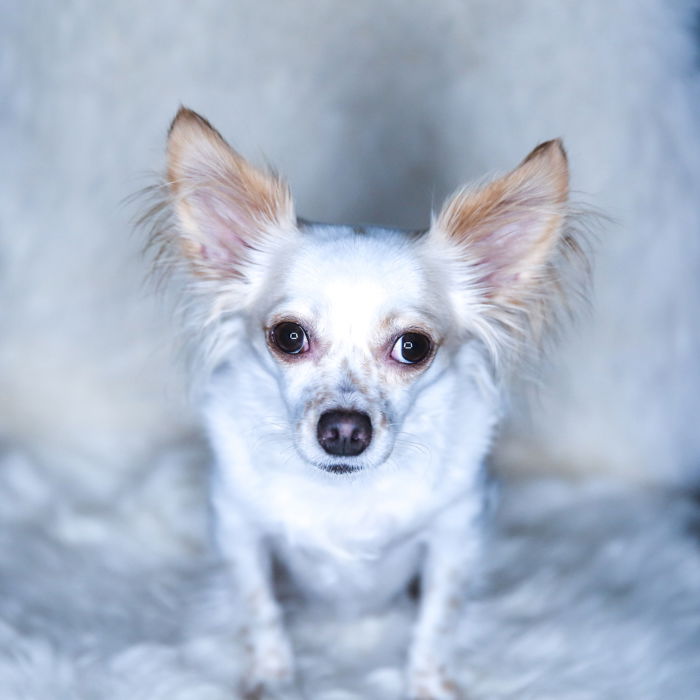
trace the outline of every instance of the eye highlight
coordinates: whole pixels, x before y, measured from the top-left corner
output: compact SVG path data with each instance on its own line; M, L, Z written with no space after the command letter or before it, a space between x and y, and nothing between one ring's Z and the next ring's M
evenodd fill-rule
M429 355L431 348L431 343L430 338L420 333L410 332L404 334L397 339L392 349L391 354L392 359L403 364L417 364L423 361Z
M276 324L272 329L270 333L270 337L273 344L280 350L286 354L295 355L304 353L309 350L309 341L306 333L302 326L296 323L287 321Z

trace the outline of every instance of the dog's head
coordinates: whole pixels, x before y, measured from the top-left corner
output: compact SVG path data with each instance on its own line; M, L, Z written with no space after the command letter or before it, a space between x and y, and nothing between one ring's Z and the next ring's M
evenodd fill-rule
M544 300L555 292L559 281L555 263L570 244L565 225L568 179L566 157L559 141L542 144L514 171L482 187L460 190L447 202L426 232L409 233L370 227L360 229L312 224L297 219L288 188L276 177L254 168L232 149L203 118L182 108L172 125L168 143L168 186L175 222L161 234L188 271L193 288L205 292L209 325L214 328L236 317L251 356L276 378L296 450L305 462L339 474L382 464L390 454L408 414L419 423L417 398L453 367L464 348L492 367L505 350L520 343L546 316Z

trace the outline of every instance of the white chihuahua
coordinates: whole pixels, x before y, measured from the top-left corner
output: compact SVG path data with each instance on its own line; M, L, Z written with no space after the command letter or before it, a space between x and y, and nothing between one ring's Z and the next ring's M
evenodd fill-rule
M421 602L408 657L405 697L423 700L462 697L450 674L451 633L479 562L484 495L483 466L500 412L503 359L535 341L562 291L561 267L579 247L568 225L568 173L565 152L557 139L538 146L516 170L486 185L459 190L444 206L426 233L315 224L297 218L288 188L278 178L252 167L201 117L183 107L174 119L168 139L167 202L170 220L153 235L176 264L180 263L189 281L187 289L201 310L196 333L207 368L202 411L215 456L210 490L216 540L231 576L231 588L247 613L250 656L246 693L291 692L294 662L271 579L271 560L279 561L303 592L351 611L383 607L420 574Z

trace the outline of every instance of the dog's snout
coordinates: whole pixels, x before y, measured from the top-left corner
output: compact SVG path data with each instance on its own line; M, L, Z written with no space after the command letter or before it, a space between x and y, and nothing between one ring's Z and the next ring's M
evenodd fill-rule
M355 456L360 454L369 446L372 435L372 428L370 419L367 414L355 411L332 410L322 414L318 422L317 431L317 439L322 448L329 454L337 456Z

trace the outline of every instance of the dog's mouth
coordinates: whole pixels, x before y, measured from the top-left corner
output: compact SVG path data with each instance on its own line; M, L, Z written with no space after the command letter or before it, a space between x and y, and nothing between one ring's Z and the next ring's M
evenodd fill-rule
M321 465L320 467L322 470L332 474L341 475L359 472L364 468L360 465L338 464L330 464L328 465Z

